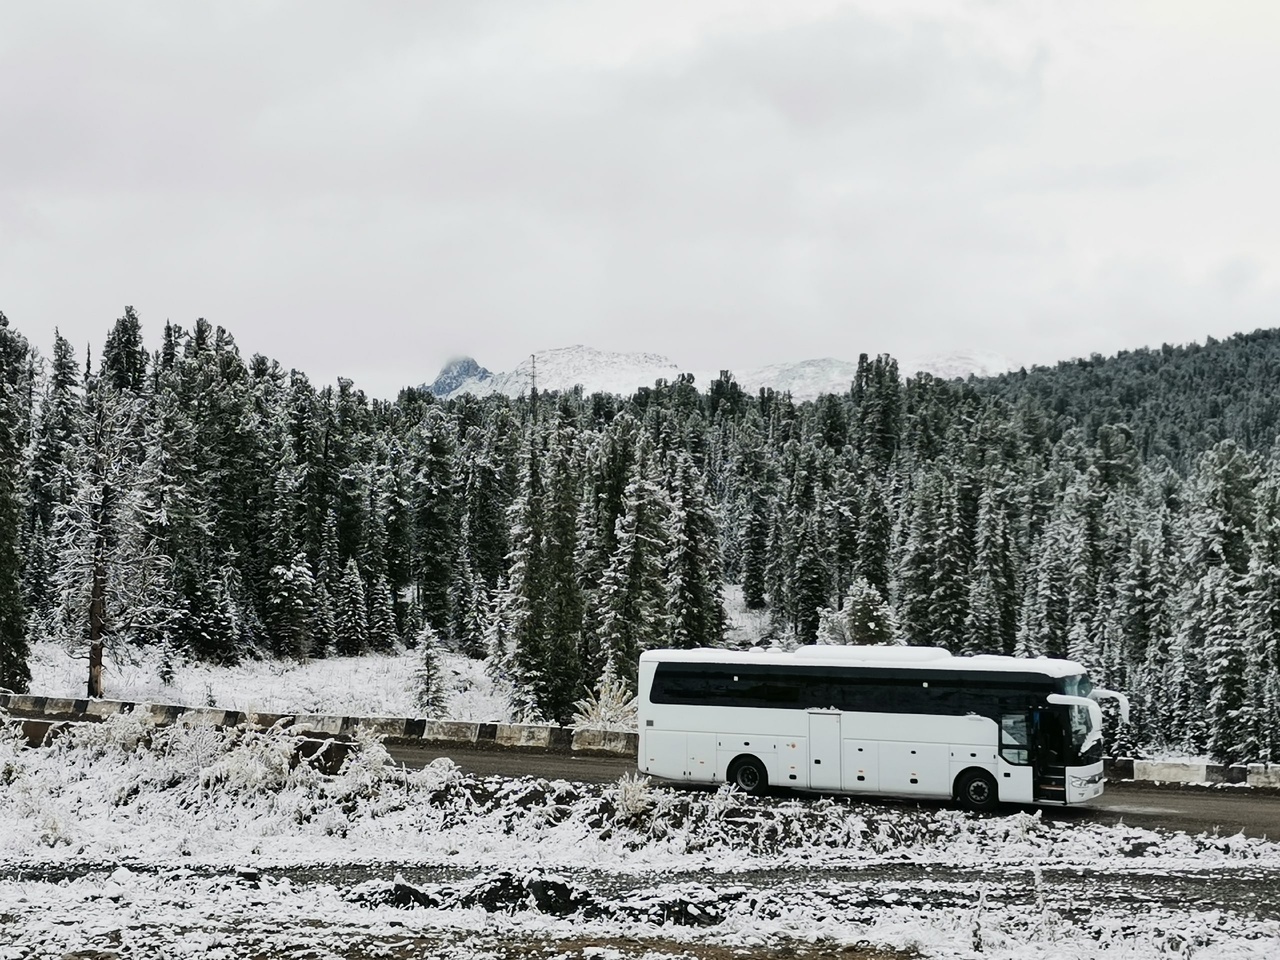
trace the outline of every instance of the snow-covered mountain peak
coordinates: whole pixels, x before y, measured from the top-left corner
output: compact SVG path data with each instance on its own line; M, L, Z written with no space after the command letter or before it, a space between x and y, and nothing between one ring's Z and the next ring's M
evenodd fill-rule
M539 390L568 391L580 385L587 394L601 392L629 395L641 386L651 386L658 378L674 379L682 369L669 358L657 354L610 352L583 345L574 345L535 352L508 372L467 378L446 389L435 389L440 379L426 389L443 399L469 392L477 397L499 392L513 397L528 392L535 379Z
M565 391L580 385L587 394L603 392L627 396L659 379L673 380L682 373L693 373L696 387L705 390L721 371L689 371L663 355L644 352L628 353L604 351L582 344L540 351L522 361L509 372L493 374L466 358L467 365L454 360L427 389L442 399L468 393L479 396L497 392L514 397L528 392L535 379L539 389ZM753 393L763 388L789 394L797 401L811 400L824 394L843 394L849 390L857 373L857 362L827 357L732 371L741 388ZM989 351L972 351L961 354L935 355L899 365L903 378L925 372L946 379L975 375L984 376L1006 371L1012 366L1007 359Z
M966 378L970 375L980 377L995 376L1012 370L1016 366L1010 359L994 351L975 349L961 352L928 355L900 363L900 371L903 377L913 377L922 372L943 379Z
M432 384L425 389L437 396L448 396L464 385L472 382L479 383L489 379L493 376L492 372L482 367L472 357L460 357L448 361Z

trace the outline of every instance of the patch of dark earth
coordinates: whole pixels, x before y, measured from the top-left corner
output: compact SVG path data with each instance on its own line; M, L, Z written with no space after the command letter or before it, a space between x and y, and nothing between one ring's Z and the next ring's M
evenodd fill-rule
M1063 919L1087 927L1095 912L1144 914L1155 908L1172 913L1218 911L1227 916L1258 922L1280 920L1280 872L1248 865L1210 869L1107 872L1078 867L985 866L981 868L909 863L880 863L863 867L769 869L722 873L710 871L663 872L661 876L575 870L550 872L465 869L425 864L379 865L355 864L228 870L130 865L131 871L166 878L222 878L228 886L288 883L296 887L327 886L352 903L395 908L476 909L508 915L528 910L562 918L567 916L706 928L745 912L771 920L802 904L816 916L868 922L881 909L978 909L1021 908L1041 914L1049 910ZM0 870L0 878L54 883L97 876L105 880L118 864L49 869L33 867Z
M332 960L456 960L461 956L482 957L486 960L914 960L920 956L914 951L894 951L863 943L833 945L798 942L770 945L729 945L681 942L662 937L581 937L550 939L526 936L507 936L409 931L393 936L362 935L353 931L343 931L340 939L332 937L332 931L317 931L325 946L299 946L290 935L281 937L268 932L226 931L219 945L243 960ZM121 960L122 948L109 943L106 948L60 954L59 960Z

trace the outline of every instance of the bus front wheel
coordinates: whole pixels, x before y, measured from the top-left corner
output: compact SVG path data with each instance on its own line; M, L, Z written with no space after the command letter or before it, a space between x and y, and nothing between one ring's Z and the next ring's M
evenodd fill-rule
M995 809L998 803L998 789L996 781L985 770L970 770L961 775L957 783L956 795L962 804L970 810L985 812Z
M737 760L732 764L728 772L728 781L748 794L759 795L767 788L768 782L767 772L761 762L754 757L745 757Z

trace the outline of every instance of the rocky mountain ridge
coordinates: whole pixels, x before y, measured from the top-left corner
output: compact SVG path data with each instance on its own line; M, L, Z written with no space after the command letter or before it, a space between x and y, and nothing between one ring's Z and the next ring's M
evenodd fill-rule
M479 397L498 392L513 397L528 392L535 379L540 390L569 390L580 384L587 394L602 392L627 395L660 379L673 380L683 373L693 373L697 387L705 389L721 372L689 370L660 354L612 352L579 345L540 351L507 372L493 373L468 356L449 361L434 382L423 387L441 400L469 393ZM789 393L797 401L811 400L823 394L847 392L856 374L857 363L833 358L820 358L733 371L736 381L751 393L763 388ZM1002 356L985 350L939 355L899 364L904 377L924 372L946 379L993 375L1011 369L1013 364Z

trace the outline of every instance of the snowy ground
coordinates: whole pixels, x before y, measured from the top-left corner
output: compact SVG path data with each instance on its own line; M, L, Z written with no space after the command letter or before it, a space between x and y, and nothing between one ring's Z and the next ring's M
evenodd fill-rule
M0 960L128 957L395 958L779 958L987 957L1280 958L1280 845L1242 838L1194 837L1097 824L1055 823L1024 814L980 818L956 811L672 790L629 778L609 787L465 776L446 760L414 773L395 768L378 742L365 743L336 778L296 764L288 735L181 726L153 729L141 714L75 730L47 750L30 750L0 735ZM414 716L415 652L294 664L251 662L231 668L181 665L171 685L159 682L159 662L148 654L108 657L108 697L284 713ZM510 703L473 661L446 655L452 719L509 720ZM32 692L51 696L82 697L86 665L49 644L35 645ZM767 626L737 605L731 637L751 643Z
M1195 837L1096 824L1058 824L1030 815L976 817L956 811L807 799L756 799L732 792L675 791L630 778L609 786L463 776L449 760L412 773L393 766L377 741L366 742L336 778L292 762L294 741L285 734L181 725L157 728L138 713L75 729L49 749L33 750L6 736L0 748L0 958L211 957L703 957L864 956L1127 958L1280 957L1280 845L1242 838Z
M104 683L106 698L134 702L169 703L271 713L307 713L346 716L418 717L422 714L414 695L413 677L420 660L416 651L303 661L248 661L232 666L180 663L170 684L161 682L158 651L116 651L107 656ZM451 689L446 718L475 721L508 720L511 713L509 697L485 675L483 664L455 654L443 653L443 667ZM88 663L52 643L35 643L31 656L32 694L75 698L85 696Z

